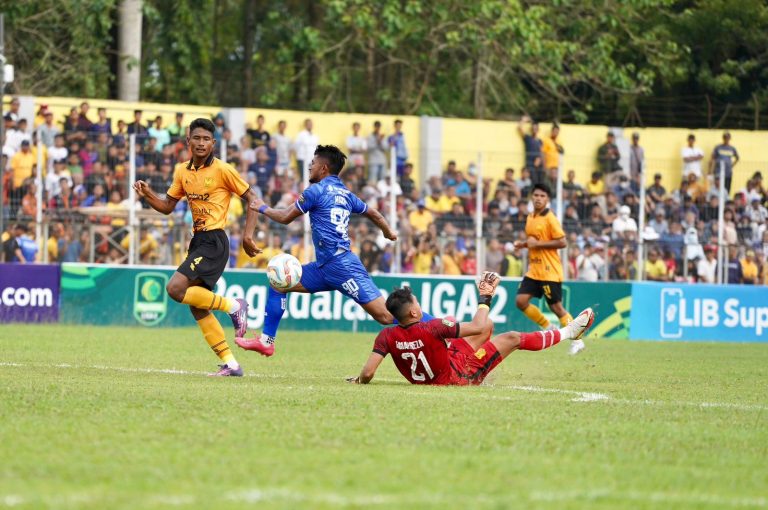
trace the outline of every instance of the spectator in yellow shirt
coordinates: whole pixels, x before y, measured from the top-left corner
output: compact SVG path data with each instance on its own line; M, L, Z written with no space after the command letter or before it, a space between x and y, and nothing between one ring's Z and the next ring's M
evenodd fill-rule
M559 163L560 155L564 153L564 149L557 141L557 136L558 138L560 128L557 124L553 124L550 134L550 137L543 140L542 149L545 170L556 168L559 168Z
M669 281L667 267L663 260L660 258L658 250L654 249L650 249L648 256L648 259L645 264L646 279L652 281Z
M460 265L463 259L462 254L456 251L455 242L451 241L451 242L446 243L441 259L442 267L442 273L446 275L462 275Z
M443 214L449 212L452 207L452 203L448 198L448 197L442 194L442 189L433 186L430 196L427 197L425 201L426 209L435 214Z
M743 284L758 284L758 267L755 260L755 253L752 249L746 250L745 258L741 260Z
M414 258L414 267L413 272L416 274L431 274L433 261L435 253L429 243L425 240L421 240L419 244L418 250Z
M426 233L429 226L434 222L434 218L431 212L426 209L426 205L424 199L417 200L417 209L411 212L408 217L411 226L415 233L420 234Z
M589 196L602 195L605 191L605 184L602 178L601 172L597 171L592 173L591 180L587 184L587 192Z

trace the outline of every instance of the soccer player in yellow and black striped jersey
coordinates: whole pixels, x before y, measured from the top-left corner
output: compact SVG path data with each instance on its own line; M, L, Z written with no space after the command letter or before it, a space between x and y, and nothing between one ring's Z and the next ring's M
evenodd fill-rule
M532 191L533 214L528 215L525 229L527 241L515 241L515 247L528 249L529 267L517 291L516 306L531 320L544 329L555 329L537 306L529 302L532 297L540 298L544 296L550 309L559 317L560 325L564 326L574 319L562 306L562 290L563 270L558 250L566 246L565 234L557 218L549 208L550 188L545 184L534 184ZM584 342L577 338L572 341L570 352L575 354L584 349Z
M189 305L206 341L223 363L215 376L242 376L243 372L228 345L222 327L211 311L216 310L228 313L235 329L235 336L245 336L248 304L244 299L230 299L212 292L229 261L229 242L224 230L229 205L233 192L250 203L256 196L233 167L215 158L213 152L215 143L213 123L209 119L198 118L191 123L187 140L192 157L190 161L176 164L172 183L164 197L155 194L145 181L137 181L134 185L137 194L145 199L153 209L165 214L171 213L180 199L186 197L192 214L194 234L188 250L188 255L171 278L166 288L170 297L178 302ZM251 257L260 252L253 238L258 211L248 209L243 238L243 249Z

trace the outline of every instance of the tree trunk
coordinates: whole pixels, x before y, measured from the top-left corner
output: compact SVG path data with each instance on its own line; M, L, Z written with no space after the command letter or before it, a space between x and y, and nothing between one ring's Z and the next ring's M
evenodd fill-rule
M118 69L118 99L125 101L138 101L140 96L141 60L142 10L141 0L122 0L119 7L119 15L120 19L118 51L119 64Z
M256 0L243 0L243 19L244 23L243 30L243 39L242 41L244 50L243 61L243 78L241 96L241 101L244 106L251 106L253 99L253 66L254 44L256 25Z

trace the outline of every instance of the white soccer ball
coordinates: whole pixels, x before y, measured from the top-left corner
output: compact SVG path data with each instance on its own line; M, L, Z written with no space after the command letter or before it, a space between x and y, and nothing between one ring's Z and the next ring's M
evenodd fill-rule
M289 254L279 254L270 259L267 268L267 276L271 285L276 289L285 290L291 289L299 283L302 275L302 266L297 258Z

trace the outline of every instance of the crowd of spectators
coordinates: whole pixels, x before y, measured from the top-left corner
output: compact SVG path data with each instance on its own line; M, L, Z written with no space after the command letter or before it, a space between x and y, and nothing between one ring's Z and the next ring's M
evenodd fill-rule
M100 107L94 116L85 102L58 122L45 104L40 107L32 126L18 115L18 101L5 117L5 139L3 145L4 213L8 227L4 235L4 260L125 262L129 242L125 211L146 209L140 201L128 203L128 135L136 134L136 175L161 193L171 184L174 165L189 158L185 141L185 115L179 112L167 127L161 115L144 122L142 111L135 111L133 121L112 124L107 111ZM341 148L349 155L347 169L340 175L349 189L390 218L390 196L394 193L401 241L399 252L364 218L353 218L348 231L354 248L370 272L392 272L398 254L401 271L420 274L475 275L479 265L507 276L523 276L527 263L525 250L514 249L514 240L523 239L531 187L536 183L547 183L554 194L563 148L558 142L560 128L555 124L542 140L536 123L524 116L518 127L526 152L520 169L510 166L499 181L478 180L476 166L449 161L441 175L430 176L421 187L415 182L402 121L397 119L388 130L378 120L368 127L355 122ZM578 182L574 170L566 170L563 185L563 226L569 243L563 260L570 278L590 281L635 279L641 263L646 280L714 282L716 268L718 196L716 178L722 167L728 189L738 154L727 132L707 158L692 134L681 153L682 183L668 182L657 172L642 204L640 200L640 176L646 157L637 132L631 137L629 168L625 169L612 131L595 154L595 169L588 182ZM234 140L222 114L214 116L218 156L234 166L257 194L274 207L288 207L301 193L302 173L318 143L337 141L320 140L308 118L293 139L286 134L287 122L277 119L275 132L267 129L267 119L259 114L240 140ZM765 256L768 251L766 196L761 172L756 172L746 186L725 203L724 243L728 248L728 282L761 283L768 279ZM260 216L257 237L265 252L251 260L239 249L246 205L234 198L230 210L228 230L232 245L232 267L264 267L271 256L285 250L303 259L305 250L302 221L284 227ZM177 264L188 239L191 217L183 200L170 217L145 215L137 244L138 260L147 263ZM43 258L35 239L37 139L43 143L43 209L49 232ZM388 170L393 150L398 179L391 183ZM484 219L479 237L474 224L478 206ZM638 262L638 241L643 237L646 259ZM646 215L645 230L637 232L640 211ZM477 204L477 186L482 186L483 203Z

